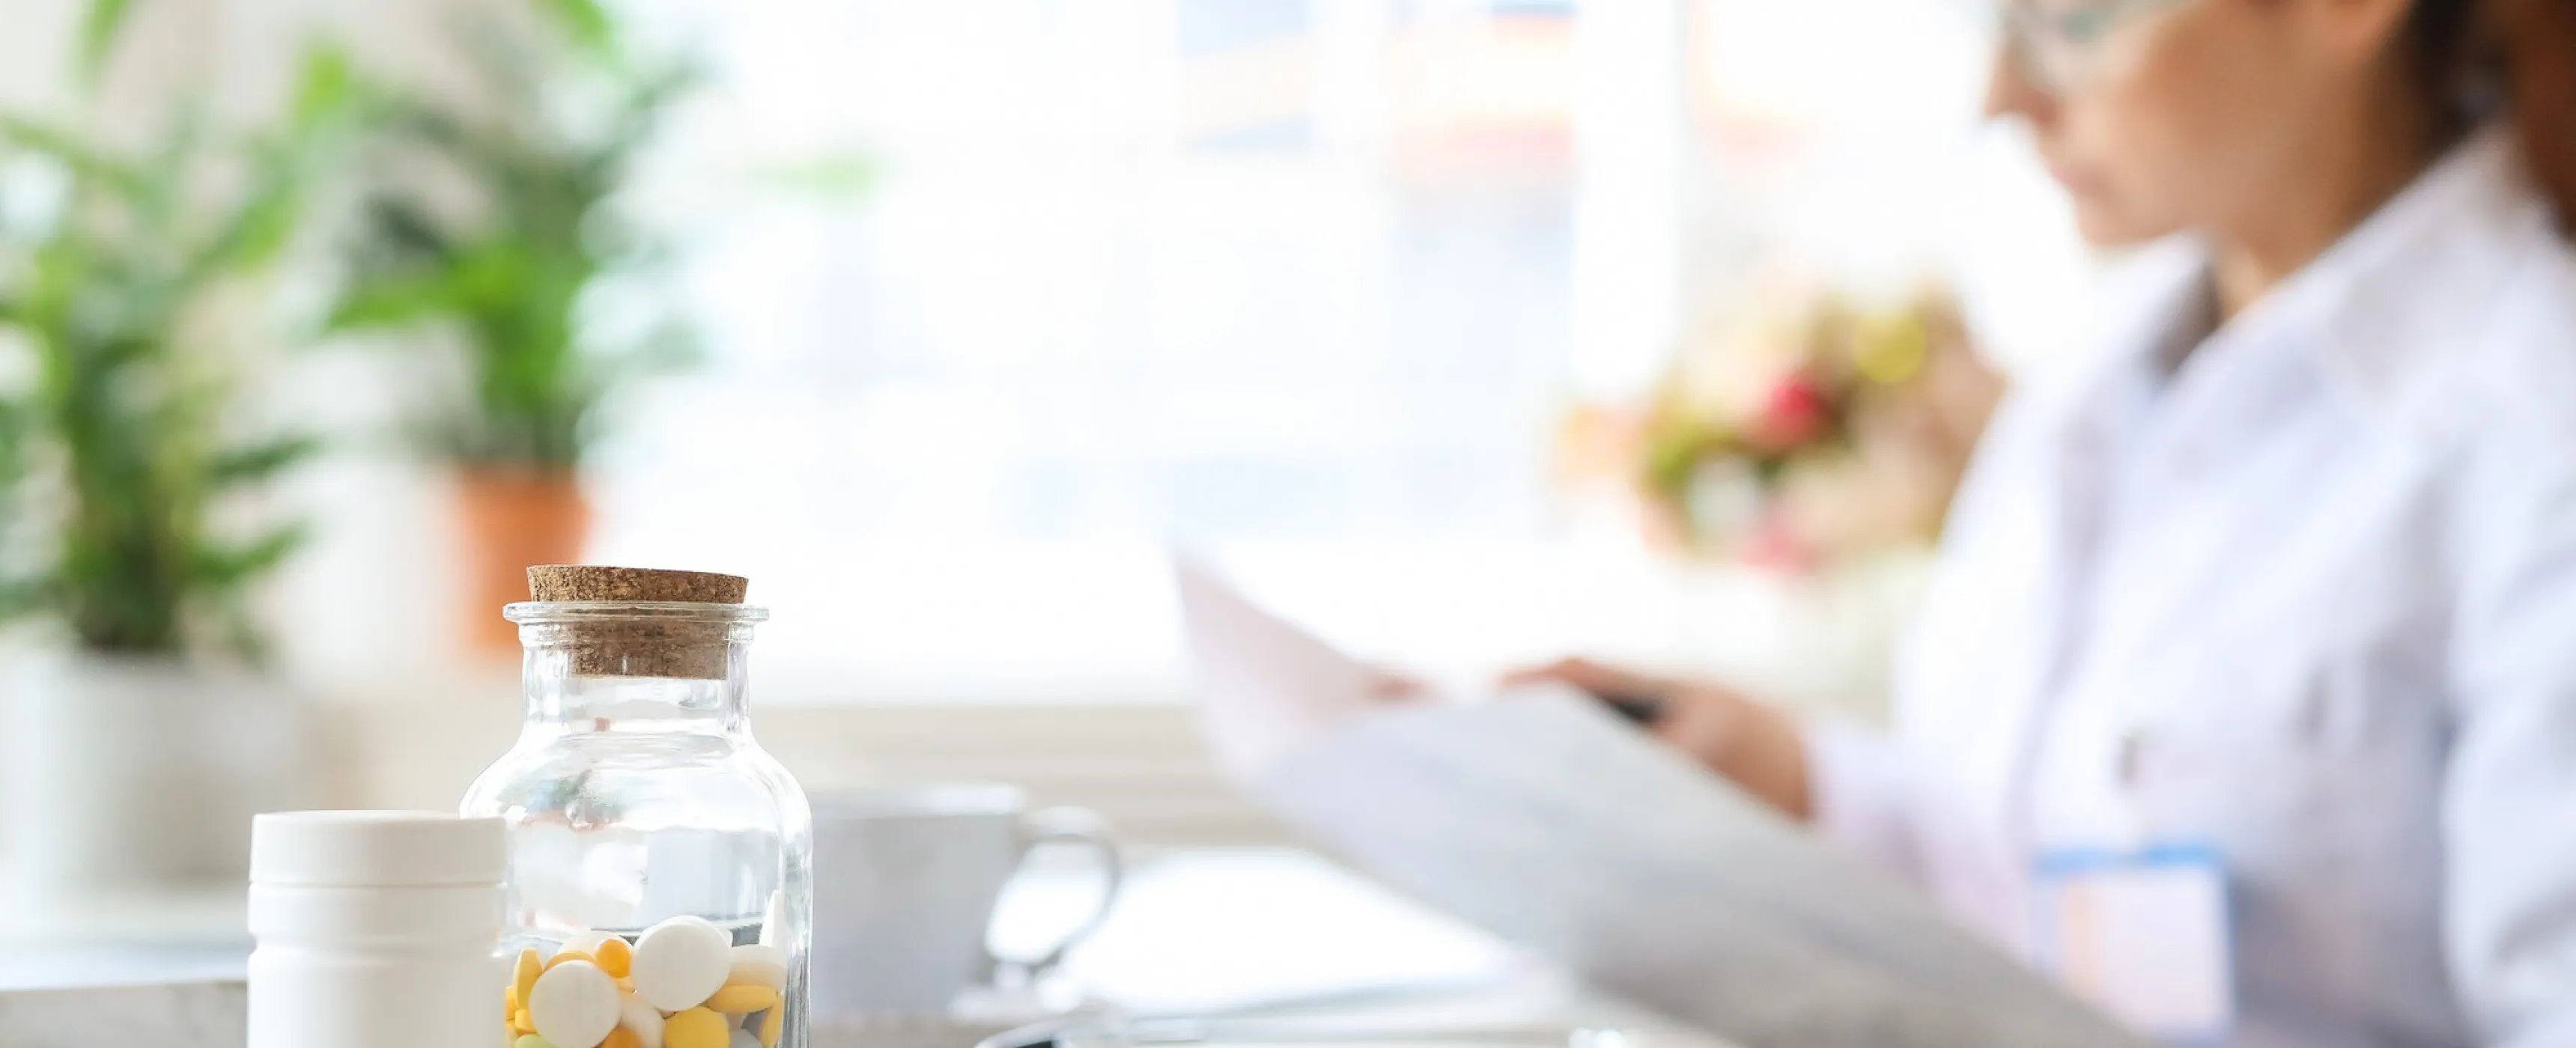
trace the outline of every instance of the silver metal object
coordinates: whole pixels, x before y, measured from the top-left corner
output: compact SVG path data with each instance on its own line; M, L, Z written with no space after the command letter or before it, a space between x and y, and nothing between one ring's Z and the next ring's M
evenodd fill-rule
M1639 1048L1640 1037L1628 1030L1560 1025L1433 1026L1322 1019L1136 1019L1097 1015L1058 1020L1015 1029L980 1042L975 1048L1154 1048L1158 1046L1206 1046L1210 1048L1299 1048L1303 1046L1384 1045L1419 1048Z

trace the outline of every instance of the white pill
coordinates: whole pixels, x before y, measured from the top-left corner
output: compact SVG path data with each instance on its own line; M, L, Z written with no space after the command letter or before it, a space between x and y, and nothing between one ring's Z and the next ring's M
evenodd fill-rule
M783 916L783 889L775 889L771 894L764 908L763 921L757 942L764 945L775 945L780 937L779 931Z
M787 976L787 956L783 951L773 946L762 944L746 944L733 947L731 953L731 969L726 981L727 985L752 984L778 990L784 990Z
M559 1048L594 1048L609 1035L620 1021L619 991L613 979L594 964L576 960L557 964L540 975L530 992L526 1010L539 1036Z
M746 1028L738 1027L731 1030L728 1048L761 1048L758 1037L755 1033Z
M635 993L650 1005L665 1012L676 1012L697 1006L723 986L731 970L731 937L712 923L696 917L674 917L647 930L635 943L630 974Z
M642 1048L662 1048L664 1017L661 1012L632 993L621 991L619 1023L634 1034Z

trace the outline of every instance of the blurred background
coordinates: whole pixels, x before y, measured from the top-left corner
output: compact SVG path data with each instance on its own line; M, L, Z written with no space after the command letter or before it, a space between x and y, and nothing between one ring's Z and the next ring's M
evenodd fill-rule
M498 615L528 563L577 560L741 573L776 618L759 635L754 692L760 736L810 788L917 779L1001 779L1104 812L1133 844L1269 842L1277 831L1216 781L1191 725L1167 555L1193 549L1292 616L1368 657L1454 683L1571 651L1730 676L1821 710L1874 717L1885 657L1967 446L1998 389L2064 333L2089 263L2022 144L1975 117L1990 45L1986 13L1944 0L549 0L0 0L0 678L16 701L4 861L24 883L133 889L117 912L144 926L238 905L237 809L449 806L517 730L516 637ZM164 819L170 855L104 857L83 824ZM17 935L43 936L44 914L19 905Z

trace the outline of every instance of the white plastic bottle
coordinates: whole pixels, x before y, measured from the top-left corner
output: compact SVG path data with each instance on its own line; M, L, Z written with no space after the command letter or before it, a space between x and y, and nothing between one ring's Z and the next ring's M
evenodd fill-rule
M497 948L503 923L504 836L501 820L427 812L340 811L263 814L254 818L247 924L258 942L249 964L247 1048L305 1048L362 1044L372 1048L487 1048L505 1040L499 995L508 977Z

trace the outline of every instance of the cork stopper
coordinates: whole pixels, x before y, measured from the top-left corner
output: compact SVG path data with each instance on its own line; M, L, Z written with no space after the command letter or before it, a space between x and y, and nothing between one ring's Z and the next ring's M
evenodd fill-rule
M653 677L687 679L721 679L725 676L730 621L641 614L566 623L572 674L579 676ZM542 565L527 569L532 599L547 603L609 602L628 603L666 603L738 606L744 601L748 584L743 577L702 572L581 565Z
M543 602L650 602L742 604L748 588L746 578L705 572L581 565L539 565L527 569L532 600Z

